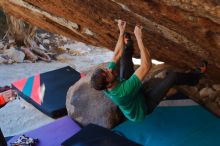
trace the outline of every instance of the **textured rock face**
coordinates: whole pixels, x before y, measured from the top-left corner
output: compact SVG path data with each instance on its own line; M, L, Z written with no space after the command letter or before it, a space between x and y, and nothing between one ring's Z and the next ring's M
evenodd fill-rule
M78 122L82 125L84 126L90 123L98 124L99 125L107 128L111 128L122 122L124 119L123 115L117 107L117 106L112 103L101 91L96 91L95 89L91 88L90 82L91 74L86 75L88 76L82 78L69 89L67 95L66 108L67 106L68 115Z
M220 1L216 0L151 0L147 1L137 0L101 0L97 1L81 0L55 0L57 1L49 0L45 1L33 0L6 0L0 2L6 12L15 16L23 19L37 26L48 30L49 31L65 35L74 39L97 46L103 46L113 50L115 44L117 39L118 32L116 24L117 19L121 18L127 21L128 31L133 33L133 29L136 23L143 25L144 29L144 40L145 44L150 50L152 58L160 60L181 68L192 67L198 60L205 59L209 60L209 70L208 74L210 78L220 82L220 77L218 76L220 73ZM136 47L135 56L139 57L139 51Z
M5 34L7 29L7 25L5 16L1 8L0 9L0 39L2 39L3 38ZM1 46L0 44L0 48L1 50Z

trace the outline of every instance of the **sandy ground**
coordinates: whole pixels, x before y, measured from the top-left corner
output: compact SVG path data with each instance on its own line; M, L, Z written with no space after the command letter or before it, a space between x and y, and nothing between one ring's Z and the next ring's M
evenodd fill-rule
M100 63L109 61L113 53L102 48L102 50L97 48L87 46L87 48L84 44L83 48L87 51L84 55L80 56L72 56L70 61L64 63L58 62L44 63L46 62L30 63L24 63L8 65L0 65L0 86L9 85L13 82L20 79L33 75L37 73L41 73L59 68L69 65L79 71L83 71L87 68ZM11 136L17 134L34 129L51 122L55 120L45 115L28 103L21 99L20 100L16 100L11 102L1 109L0 110L0 126L5 136Z

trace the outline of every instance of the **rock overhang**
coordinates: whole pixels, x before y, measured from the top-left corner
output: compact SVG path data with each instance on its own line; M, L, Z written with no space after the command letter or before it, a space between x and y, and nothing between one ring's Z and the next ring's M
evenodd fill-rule
M0 5L4 8L5 12L22 19L32 24L52 32L64 35L73 39L92 45L105 47L113 51L118 35L118 31L116 23L116 19L124 19L127 23L127 31L132 33L135 25L140 23L144 28L144 44L149 48L152 58L156 59L181 68L191 68L200 60L205 59L209 61L209 66L208 77L220 83L220 77L217 76L220 72L220 2L215 0L188 0L184 1L178 0L174 1L170 0L141 1L123 0L113 0L109 1L105 0L100 1L76 0L72 1L66 0L50 0L46 1L28 0L8 0L6 1L1 1ZM135 46L135 57L139 57L139 49Z

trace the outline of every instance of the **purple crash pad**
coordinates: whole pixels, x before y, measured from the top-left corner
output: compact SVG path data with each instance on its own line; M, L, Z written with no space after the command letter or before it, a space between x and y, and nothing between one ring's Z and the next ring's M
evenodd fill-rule
M37 146L60 146L62 142L69 138L75 134L81 129L70 117L66 116L64 117L59 119L47 125L43 126L39 128L22 134L15 136L11 139L8 142L8 146L11 143L16 141L18 137L24 134L26 136L39 139L39 144L38 142Z

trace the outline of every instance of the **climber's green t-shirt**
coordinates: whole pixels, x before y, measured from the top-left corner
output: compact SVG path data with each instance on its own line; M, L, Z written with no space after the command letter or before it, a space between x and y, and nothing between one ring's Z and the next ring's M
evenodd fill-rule
M143 120L145 116L147 111L147 107L145 101L144 96L140 90L142 85L142 84L140 80L136 75L135 73L127 80L122 80L118 79L119 82L118 83L113 89L109 90L105 90L104 92L120 109L129 120L134 121L141 121ZM113 70L116 68L116 64L114 62L110 62L108 66L108 68Z

